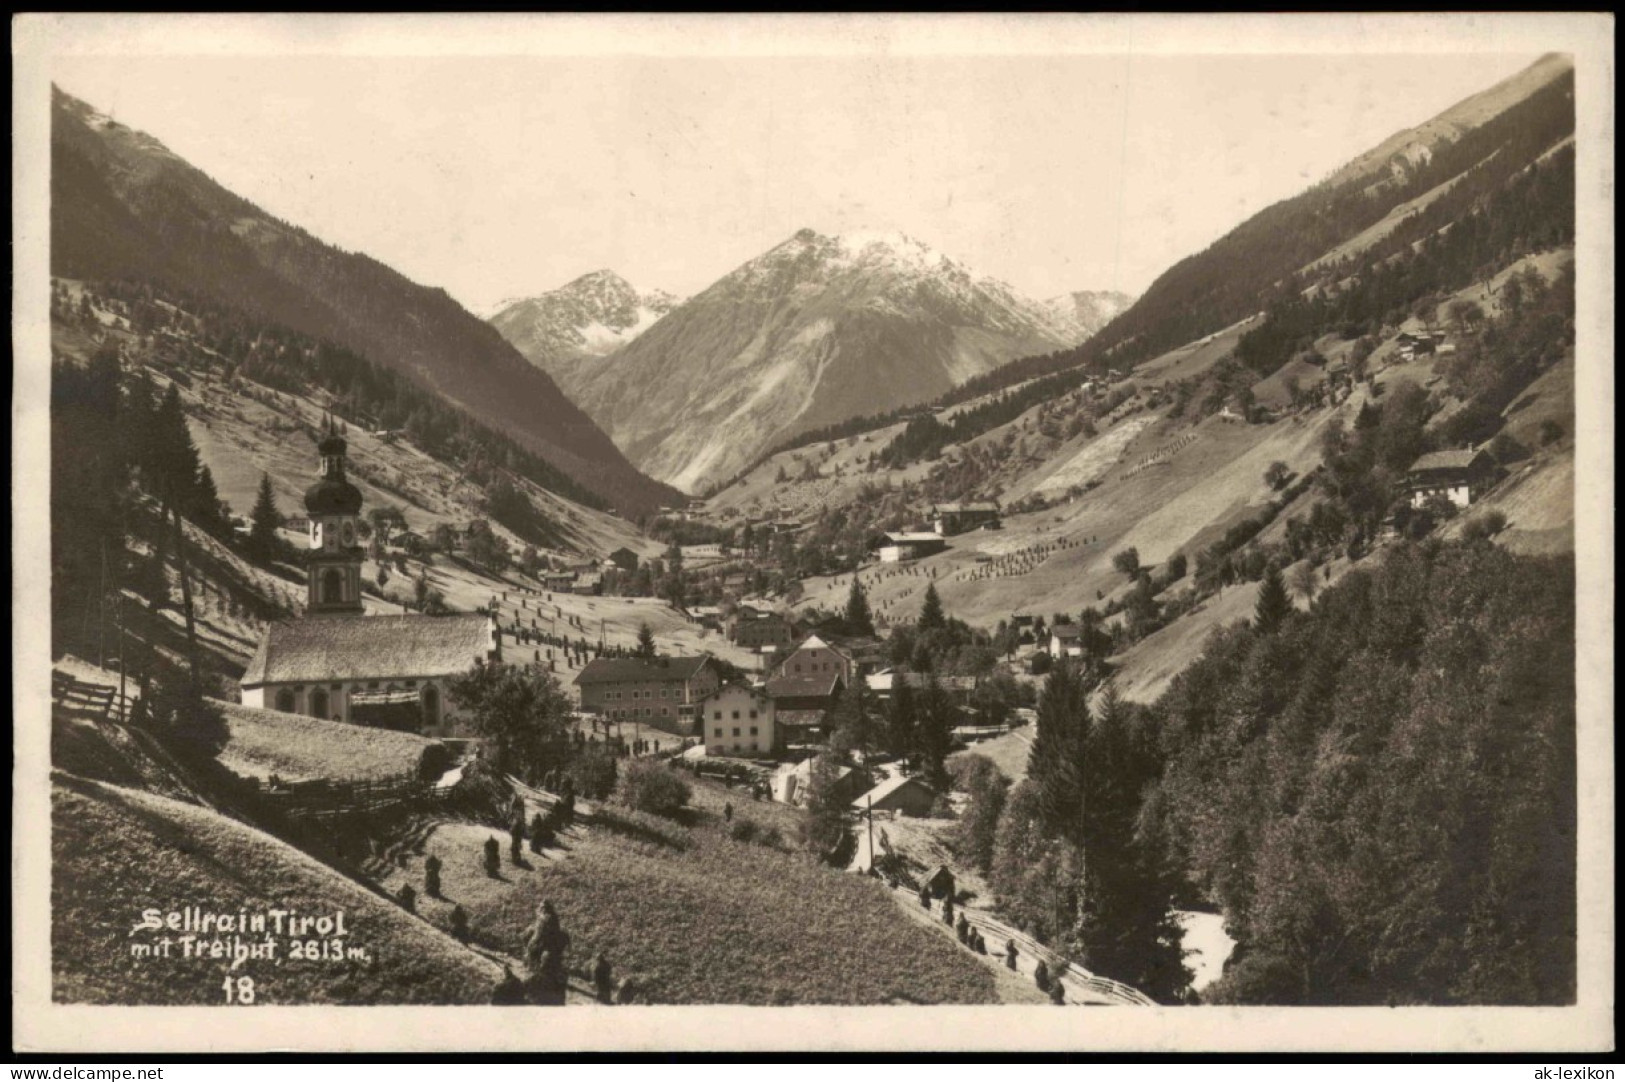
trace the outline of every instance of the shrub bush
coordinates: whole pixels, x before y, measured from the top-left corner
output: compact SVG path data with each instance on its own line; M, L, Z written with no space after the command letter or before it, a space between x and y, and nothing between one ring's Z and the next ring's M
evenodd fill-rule
M1462 538L1469 541L1488 539L1496 535L1507 527L1507 518L1500 510L1492 509L1476 516L1462 526Z
M655 815L606 804L599 806L593 818L594 825L634 838L678 849L688 849L694 842L688 830L669 820Z
M585 745L568 767L568 775L576 792L595 800L605 800L614 791L617 780L617 765L615 757L600 744Z
M675 773L656 761L646 759L633 761L628 764L620 783L619 800L633 810L665 816L673 816L688 803L691 793L689 785Z

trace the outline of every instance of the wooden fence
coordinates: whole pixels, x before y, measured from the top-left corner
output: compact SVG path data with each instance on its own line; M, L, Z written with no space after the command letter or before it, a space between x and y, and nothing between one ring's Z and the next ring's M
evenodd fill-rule
M320 780L280 785L274 788L261 783L252 798L260 808L291 821L333 823L356 816L371 816L402 810L421 810L440 806L450 797L449 790L438 789L432 782L409 778L374 782L352 783L333 783Z
M961 908L960 912L970 924L983 933L995 950L1007 940L1013 941L1030 956L1042 960L1050 971L1082 989L1092 992L1113 1004L1129 1006L1157 1006L1156 1002L1142 992L1122 983L1091 973L1024 933L980 913ZM917 889L894 885L893 890L909 899L904 905L913 905Z
M69 713L106 721L123 721L127 719L130 701L128 697L121 697L116 687L80 681L65 673L53 669L52 678L52 695L54 704Z

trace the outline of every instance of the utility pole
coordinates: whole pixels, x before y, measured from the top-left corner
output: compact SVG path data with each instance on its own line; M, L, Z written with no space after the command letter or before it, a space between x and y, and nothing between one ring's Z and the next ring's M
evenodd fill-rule
M870 869L873 870L875 862L873 831L872 793L866 795L866 816L868 823L868 849L870 857Z
M121 589L117 602L116 611L119 627L119 693L120 721L128 721L127 674L127 645L123 594Z
M98 596L98 666L105 669L106 663L106 608L107 586L107 558L106 541L104 536L100 548L100 588Z

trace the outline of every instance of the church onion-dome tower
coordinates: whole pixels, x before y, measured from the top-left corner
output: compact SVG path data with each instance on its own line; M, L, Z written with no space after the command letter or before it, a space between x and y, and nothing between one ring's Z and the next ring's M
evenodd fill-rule
M306 491L304 500L309 520L310 555L308 565L307 613L312 614L362 614L361 567L363 556L359 533L359 518L363 500L361 492L345 478L346 443L329 416L324 437L318 445L322 468L321 479Z

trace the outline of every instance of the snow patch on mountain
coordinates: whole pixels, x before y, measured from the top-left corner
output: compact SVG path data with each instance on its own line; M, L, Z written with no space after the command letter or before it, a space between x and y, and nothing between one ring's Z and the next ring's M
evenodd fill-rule
M1093 336L1134 303L1134 297L1118 291L1085 291L1067 293L1049 300L1044 304L1060 319L1070 321L1076 329L1077 341L1082 342Z

